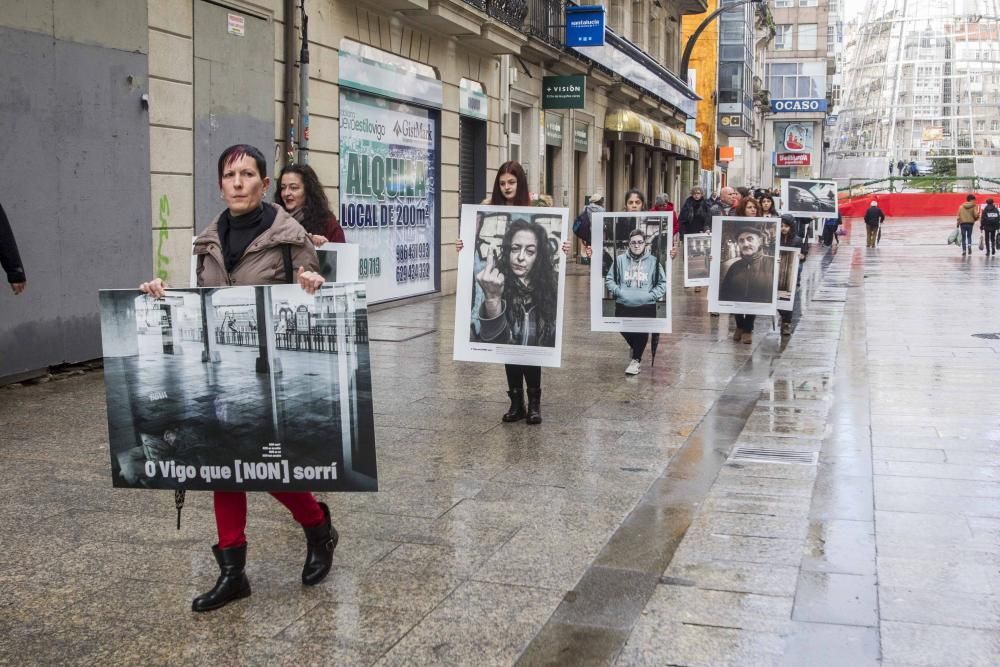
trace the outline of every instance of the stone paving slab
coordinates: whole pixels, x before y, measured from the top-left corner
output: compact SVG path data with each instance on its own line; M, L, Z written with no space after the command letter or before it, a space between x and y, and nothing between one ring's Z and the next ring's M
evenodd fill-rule
M733 344L727 317L709 318L702 294L677 290L674 335L664 336L656 362L631 379L622 374L627 354L619 336L589 332L585 273L568 277L564 367L544 372L544 425L501 424L503 372L498 366L453 363L451 357L452 300L434 299L371 312L371 323L389 339L371 345L380 477L379 494L326 494L342 537L331 577L312 590L298 583L303 535L279 505L265 495L250 494L250 572L254 596L205 616L190 613L189 599L214 581L212 510L208 494L191 494L179 532L170 494L109 489L101 373L0 392L0 489L8 500L0 509L0 664L222 664L701 665L990 665L1000 663L1000 426L974 397L996 389L1000 342L972 335L1000 329L994 310L968 306L994 301L1000 261L955 256L931 221L890 221L907 245L886 244L872 252L846 240L834 253L815 252L806 264L795 333L789 341L772 333L769 318L759 318L753 347ZM726 460L739 445L819 454L818 466ZM410 329L437 332L405 340Z

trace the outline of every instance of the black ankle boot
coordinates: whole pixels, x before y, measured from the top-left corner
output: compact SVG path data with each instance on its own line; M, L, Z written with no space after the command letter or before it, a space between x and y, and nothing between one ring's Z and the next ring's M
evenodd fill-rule
M334 551L339 540L339 535L332 525L329 509L325 503L319 503L324 513L324 522L317 526L311 527L303 527L307 541L307 554L301 577L303 585L312 586L318 584L326 577L332 566Z
M192 603L192 611L199 612L211 611L222 607L232 601L251 596L250 584L245 572L247 545L220 550L217 545L212 547L215 558L220 568L221 573L213 589L195 598Z
M541 389L527 389L528 399L527 418L526 420L528 424L539 424L543 421L540 412L540 401Z
M524 394L522 389L510 389L507 393L511 401L510 409L502 416L502 421L507 423L514 422L524 419L526 415L524 403Z

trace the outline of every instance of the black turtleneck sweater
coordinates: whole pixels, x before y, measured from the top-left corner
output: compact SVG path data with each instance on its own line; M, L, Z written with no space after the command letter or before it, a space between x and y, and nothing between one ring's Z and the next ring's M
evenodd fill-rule
M218 230L226 271L231 273L253 241L272 226L277 216L277 209L272 206L263 204L254 211L238 216L232 215L228 209L221 214L218 224Z

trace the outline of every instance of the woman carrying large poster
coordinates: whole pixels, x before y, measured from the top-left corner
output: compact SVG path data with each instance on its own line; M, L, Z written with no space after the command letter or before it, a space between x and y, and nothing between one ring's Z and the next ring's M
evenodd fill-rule
M340 96L340 198L341 222L351 241L360 245L359 276L365 283L372 303L428 293L435 290L438 272L437 207L438 188L437 175L438 128L431 111L415 106L344 90Z

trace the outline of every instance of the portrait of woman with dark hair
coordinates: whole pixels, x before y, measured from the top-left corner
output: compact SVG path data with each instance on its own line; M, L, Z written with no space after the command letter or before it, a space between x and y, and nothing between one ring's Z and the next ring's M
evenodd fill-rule
M478 340L491 343L553 347L555 343L558 282L546 230L537 223L519 218L511 222L504 235L499 256L493 252L487 257L485 266L476 276L477 284L482 288L484 299L477 314L480 325Z

